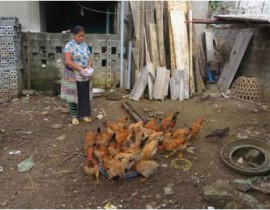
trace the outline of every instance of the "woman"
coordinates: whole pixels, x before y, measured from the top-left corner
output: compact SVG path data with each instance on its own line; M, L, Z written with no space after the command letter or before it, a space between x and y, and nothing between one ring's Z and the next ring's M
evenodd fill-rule
M72 31L73 35L73 39L67 43L64 49L65 68L64 69L61 88L61 98L69 102L70 112L72 120L71 119L72 124L79 124L79 120L87 122L91 122L90 98L89 77L83 76L83 75L87 74L85 68L91 68L92 64L90 57L90 51L86 43L84 43L85 37L85 30L82 26L76 25Z

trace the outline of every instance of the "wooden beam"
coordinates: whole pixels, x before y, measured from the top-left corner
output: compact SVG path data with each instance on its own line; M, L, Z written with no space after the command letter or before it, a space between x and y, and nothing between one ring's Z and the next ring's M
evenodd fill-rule
M147 45L150 46L150 36L149 27L149 23L155 23L154 10L154 2L150 1L146 1L145 4L145 24L144 26L146 31L146 35Z
M155 24L149 23L150 40L150 55L152 63L153 63L157 66L160 66L159 59L158 41L157 34L157 25Z
M195 57L194 60L195 78L197 90L198 95L201 96L203 94L204 86L200 73L199 69L199 65L198 58Z
M140 15L140 19L139 34L140 32L139 37L140 37L139 42L139 53L140 59L139 57L140 69L142 69L145 65L145 43L143 37L144 37L143 32L143 30L142 30L144 26L145 18L145 11L144 13L145 7L145 2L143 1L138 2L140 3L140 12L139 10Z
M174 48L173 40L172 29L170 18L168 18L169 20L168 19L169 25L168 24L169 32L169 43L170 47L169 45L170 51L170 62L171 74L173 74L176 69L175 53Z
M149 53L148 48L146 37L146 31L144 26L145 47L146 51L146 60L148 71L148 89L149 99L152 100L153 98L153 90L155 79L155 65L150 61L150 57Z
M231 52L230 57L229 63L226 63L220 76L217 84L220 88L220 90L224 92L228 90L232 82L240 64L249 44L253 34L252 32L248 32L244 33L240 33L237 38Z
M156 8L156 12L157 30L158 38L159 56L160 66L162 67L166 67L165 53L164 42L164 37L163 20L163 1L156 1L155 4Z
M192 23L187 24L189 25L189 82L190 94L191 96L195 93L194 80L195 82L194 78L193 61L193 27ZM189 20L192 20L192 10L189 10Z
M134 46L133 51L134 61L136 65L135 76L136 79L140 68L140 62L139 49L140 31L140 2L136 1L130 1L130 5L133 19L134 29Z

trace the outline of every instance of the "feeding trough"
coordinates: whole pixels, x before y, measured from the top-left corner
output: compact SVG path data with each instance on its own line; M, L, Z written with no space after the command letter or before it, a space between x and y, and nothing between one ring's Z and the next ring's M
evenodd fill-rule
M139 174L137 171L130 171L126 173L124 173L126 174L121 177L117 177L117 178L122 179L129 179L137 177ZM106 172L106 171L102 165L99 165L99 170L102 175L106 178L108 178L108 176Z

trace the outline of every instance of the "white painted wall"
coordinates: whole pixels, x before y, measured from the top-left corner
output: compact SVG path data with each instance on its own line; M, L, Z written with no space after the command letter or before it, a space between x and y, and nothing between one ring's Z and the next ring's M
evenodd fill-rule
M22 27L22 31L39 32L40 32L41 27L40 26L40 18L39 1L0 1L0 16L15 16L19 18L19 22L21 23Z

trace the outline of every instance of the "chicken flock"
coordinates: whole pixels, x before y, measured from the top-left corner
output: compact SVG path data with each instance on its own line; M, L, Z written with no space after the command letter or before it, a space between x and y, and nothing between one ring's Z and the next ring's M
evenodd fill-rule
M130 171L135 171L142 175L146 179L154 173L158 169L158 164L154 161L152 159L158 149L162 149L172 152L165 157L169 157L177 152L186 148L187 142L198 134L201 128L204 118L200 117L196 120L190 128L181 128L175 129L178 111L167 116L161 120L154 118L146 123L145 126L143 121L127 125L128 118L122 118L113 123L109 122L103 123L106 129L103 131L98 127L96 133L91 131L87 131L84 143L84 150L86 154L86 159L84 167L85 171L88 176L94 175L98 183L101 165L106 172L109 181L115 177L122 177Z

